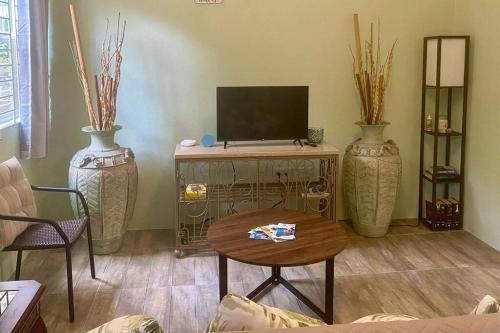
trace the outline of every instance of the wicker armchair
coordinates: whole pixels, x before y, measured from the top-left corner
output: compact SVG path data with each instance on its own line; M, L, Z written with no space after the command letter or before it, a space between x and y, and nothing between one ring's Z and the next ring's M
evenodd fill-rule
M64 248L66 253L67 279L68 289L69 317L70 321L74 322L74 307L72 273L71 248L87 228L87 234L91 274L92 278L95 278L95 272L89 210L82 193L73 189L30 186L17 159L14 158L0 164L0 235L4 244L0 240L0 247L5 246L2 251L17 251L17 258L15 279L19 280L21 271L22 251L27 250L35 250ZM61 192L73 193L78 196L84 210L84 215L78 218L67 220L58 221L30 216L33 211L36 215L36 208L32 191Z

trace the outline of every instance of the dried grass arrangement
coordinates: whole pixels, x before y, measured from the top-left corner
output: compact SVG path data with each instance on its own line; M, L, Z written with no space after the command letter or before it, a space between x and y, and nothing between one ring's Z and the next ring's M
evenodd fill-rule
M75 39L71 46L72 51L75 64L84 95L91 127L95 130L113 130L116 116L116 102L121 73L122 55L122 49L125 33L126 21L121 22L120 13L118 16L117 26L115 34L109 34L109 19L107 26L100 57L101 72L93 76L93 81L95 92L96 109L94 109L93 97L88 79L86 66L82 51L78 23L74 6L70 4L70 11Z
M362 48L358 15L354 13L354 28L356 47L356 52L354 55L351 48L351 53L353 57L353 70L355 83L360 96L361 104L361 119L364 124L373 125L380 124L382 119L384 108L384 98L391 74L394 51L396 40L393 44L385 59L382 58L380 47L380 19L378 24L376 45L374 41L374 26L371 22L371 27L370 40L365 42Z

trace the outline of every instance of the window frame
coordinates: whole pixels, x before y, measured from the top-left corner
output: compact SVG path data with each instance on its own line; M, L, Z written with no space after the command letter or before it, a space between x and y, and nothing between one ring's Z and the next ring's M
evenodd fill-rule
M12 79L0 81L0 83L5 82L12 82L12 86L13 94L7 97L13 96L14 109L3 114L0 114L0 129L6 128L14 125L20 122L19 72L19 68L18 57L19 56L17 40L18 25L17 4L17 0L0 0L0 3L7 4L9 8L9 32L4 33L0 32L1 35L8 36L10 37L10 46L11 64L1 66L10 66L12 69Z

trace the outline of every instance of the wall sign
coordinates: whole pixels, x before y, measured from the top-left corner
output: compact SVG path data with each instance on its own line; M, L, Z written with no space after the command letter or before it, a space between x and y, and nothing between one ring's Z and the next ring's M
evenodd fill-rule
M194 0L195 4L220 4L224 2L224 0Z

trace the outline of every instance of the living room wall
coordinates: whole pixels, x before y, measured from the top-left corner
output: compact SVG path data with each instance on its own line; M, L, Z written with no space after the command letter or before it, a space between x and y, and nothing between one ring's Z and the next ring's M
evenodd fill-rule
M450 13L455 1L333 0L227 0L221 5L195 5L192 0L107 0L74 0L79 17L85 53L90 68L95 69L100 42L103 37L107 18L113 21L119 11L127 21L122 80L119 95L117 123L125 127L117 136L117 143L134 148L139 169L139 195L131 229L174 228L174 172L173 153L175 144L183 138L199 138L205 133L216 133L215 87L222 85L310 85L310 126L324 126L326 140L342 150L361 134L354 122L359 118L359 103L352 79L352 60L348 45L353 43L352 13L359 12L365 37L369 31L368 22L382 20L382 39L386 48L398 38L391 83L387 97L385 120L392 122L385 134L399 145L403 162L403 178L394 218L408 218L417 216L418 158L422 53L422 38L427 35L451 33L452 18ZM66 185L68 164L74 152L88 144L88 138L79 129L87 124L83 100L69 47L72 34L67 0L52 0L50 12L50 67L51 113L50 152L48 158L26 162L33 182L50 185ZM68 202L39 197L42 214L52 216L70 213ZM340 217L346 217L339 203Z
M456 0L454 15L455 34L471 34L470 84L469 112L466 171L465 211L464 228L494 247L500 250L500 174L499 170L500 158L498 143L500 142L500 132L497 127L500 122L500 96L499 92L500 70L500 41L498 35L500 28L500 2L493 0Z

